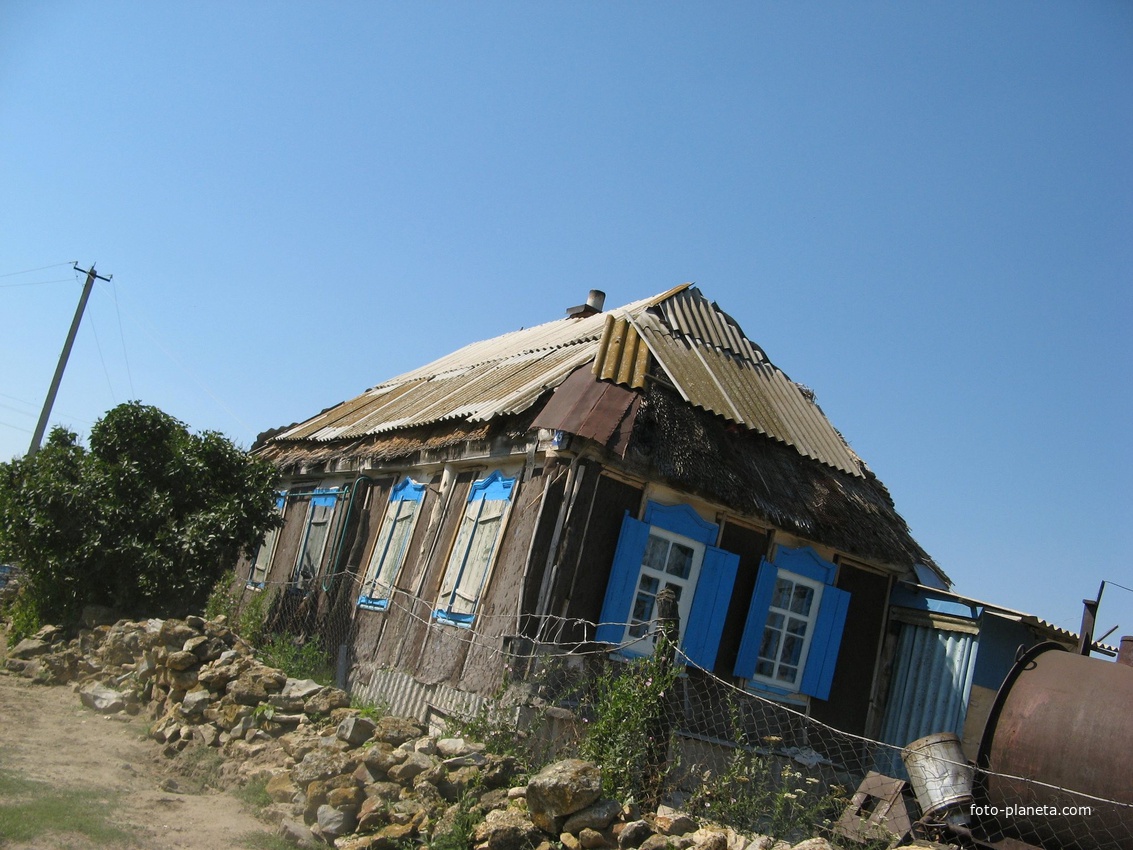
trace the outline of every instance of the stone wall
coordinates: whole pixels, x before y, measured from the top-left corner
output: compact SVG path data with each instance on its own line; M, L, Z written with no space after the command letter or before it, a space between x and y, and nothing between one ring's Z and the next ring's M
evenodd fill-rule
M614 848L734 850L788 850L792 845L762 836L743 836L725 827L700 823L670 808L643 814L636 807L600 797L601 777L595 764L570 759L552 764L528 781L518 781L514 759L486 752L484 746L460 737L429 735L414 719L376 716L351 706L346 692L308 680L297 680L256 660L251 646L228 628L224 619L146 620L97 624L100 612L90 612L87 627L71 639L51 625L8 651L7 669L47 685L72 685L85 705L98 712L142 714L151 720L150 733L169 757L188 747L213 747L224 756L223 778L232 785L262 781L272 801L264 815L279 823L280 832L298 845L381 850L427 847L440 836L460 834L474 824L469 844L479 850ZM813 838L793 846L795 850L826 850L826 839Z

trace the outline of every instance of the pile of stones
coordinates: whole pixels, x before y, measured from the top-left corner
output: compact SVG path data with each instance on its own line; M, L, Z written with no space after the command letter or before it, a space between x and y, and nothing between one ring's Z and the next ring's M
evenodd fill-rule
M86 627L72 639L51 625L9 650L6 668L43 684L72 684L84 704L97 712L142 714L151 719L150 733L169 757L189 747L213 747L223 756L222 780L231 785L260 781L272 802L263 812L297 845L373 850L428 846L439 837L471 830L471 844L479 850L530 850L614 848L732 850L790 850L791 845L764 837L742 836L727 828L701 824L676 811L665 808L643 815L637 807L602 798L600 769L588 761L566 760L550 765L528 781L518 783L514 759L486 752L483 745L460 738L431 735L415 720L381 715L354 707L344 690L296 679L257 660L250 645L231 630L223 618L98 622L107 612L85 612ZM826 839L813 838L795 845L793 850L827 850Z

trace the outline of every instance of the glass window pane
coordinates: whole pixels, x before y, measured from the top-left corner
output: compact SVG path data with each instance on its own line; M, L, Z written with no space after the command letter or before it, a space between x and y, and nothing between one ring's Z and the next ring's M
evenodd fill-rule
M776 582L775 588L771 604L774 608L788 609L792 591L794 587L794 583L779 577Z
M811 587L796 583L791 600L790 610L795 613L805 615L809 615L814 595L814 591Z
M669 547L669 542L665 539L651 534L648 538L646 549L643 559L643 566L656 571L660 572L664 570Z
M778 673L776 678L786 683L794 684L798 673L798 669L794 667L784 666L780 666Z
M786 631L791 634L802 636L806 634L808 621L792 617L788 619Z
M671 546L666 571L670 574L683 579L689 578L693 561L694 553L692 548L682 544L674 542Z
M789 635L784 638L780 660L782 664L797 666L800 660L803 647L803 640L797 636Z
M776 630L769 628L764 630L759 651L759 658L764 659L769 659L773 661L777 658L780 637L780 633Z

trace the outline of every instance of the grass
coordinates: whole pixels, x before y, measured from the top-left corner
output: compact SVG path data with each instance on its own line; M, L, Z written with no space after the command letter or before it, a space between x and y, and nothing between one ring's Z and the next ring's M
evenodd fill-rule
M295 850L296 845L281 836L252 832L238 838L240 847L244 847L250 850Z
M60 835L75 834L84 836L96 844L129 843L132 836L110 823L116 801L114 796L88 791L52 788L46 783L25 779L5 771L0 771L0 845L13 841L27 841L40 836L51 834Z
M231 793L253 812L257 812L271 805L273 801L266 789L267 783L266 779L259 778L251 780L242 786L233 789Z

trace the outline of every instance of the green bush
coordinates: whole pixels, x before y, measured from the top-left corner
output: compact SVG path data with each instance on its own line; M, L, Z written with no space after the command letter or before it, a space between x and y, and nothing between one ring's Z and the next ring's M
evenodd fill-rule
M321 684L330 685L334 683L335 675L335 668L327 654L323 652L316 641L297 643L291 636L284 634L277 634L272 636L258 648L257 655L264 664L282 670L290 677L298 679L311 679Z
M672 747L668 705L680 673L679 669L664 659L660 645L656 654L622 663L613 662L593 682L580 707L582 726L579 750L581 757L597 764L602 772L604 793L616 799L644 802L656 801Z
M279 520L275 507L277 470L266 462L250 456L217 432L191 433L184 424L156 408L131 401L109 410L91 429L88 449L80 445L76 434L60 427L52 430L45 445L36 454L0 464L0 561L18 563L43 620L64 625L75 624L84 604L104 605L131 615L180 616L202 610L218 578L244 552L249 554Z
M7 641L9 646L13 646L25 638L29 637L38 631L42 624L36 600L25 586L21 586L15 597L4 610L2 616L8 623Z

